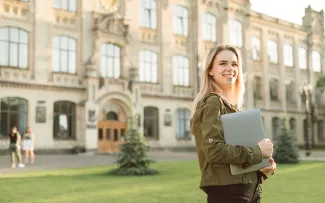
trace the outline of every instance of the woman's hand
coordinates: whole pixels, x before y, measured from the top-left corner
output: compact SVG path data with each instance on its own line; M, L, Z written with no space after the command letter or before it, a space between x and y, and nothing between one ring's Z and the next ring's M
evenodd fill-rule
M269 158L271 158L273 153L273 145L270 139L266 138L268 139L264 139L257 143L258 147L259 146L262 153L264 157Z
M275 173L276 169L276 165L277 165L272 157L270 159L271 166L267 167L264 168L260 170L260 171L266 175L266 176L273 175Z

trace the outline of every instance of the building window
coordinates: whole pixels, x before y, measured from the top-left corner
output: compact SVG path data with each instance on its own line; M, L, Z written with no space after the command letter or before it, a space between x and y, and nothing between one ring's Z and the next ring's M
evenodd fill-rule
M252 40L252 59L256 61L260 61L260 53L261 49L260 42L260 38L256 37L253 37Z
M156 0L140 0L140 24L143 28L144 27L152 29L157 29L157 4Z
M29 0L20 0L20 2L29 2Z
M263 86L261 81L261 77L257 76L255 76L254 79L254 98L257 100L261 100L262 98L262 88Z
M298 53L299 59L298 57L299 63L299 68L302 69L307 69L307 53L305 48L298 48Z
M3 137L7 138L7 136L10 132L12 127L15 125L22 135L27 127L28 104L27 100L22 99L20 98L12 97L8 97L6 98L1 98L0 101L0 138L4 138Z
M76 10L76 0L54 0L53 3L53 7L57 9L68 10L66 11L75 12Z
M145 82L157 83L158 75L158 63L157 54L151 51L141 51L140 54L140 62L139 79L140 81Z
M144 110L144 136L149 139L159 139L159 112L158 108L154 107L145 107Z
M286 94L286 100L288 103L292 103L294 102L294 98L293 98L295 90L294 92L294 83L291 81L287 81L285 82Z
M314 71L317 72L321 72L321 60L320 53L316 51L313 51L312 54L312 66Z
M173 84L177 86L189 86L189 61L187 57L181 56L174 56L173 59Z
M183 108L181 109L177 109L176 112L176 138L179 139L184 139L191 138L190 135L190 111L187 109L183 109Z
M278 80L276 79L271 79L270 82L270 99L273 101L279 101L279 99L278 95L279 89Z
M292 46L288 44L284 44L283 46L284 52L284 65L286 66L293 67L293 50Z
M318 141L325 141L324 130L324 121L322 120L318 120L317 123L317 129L318 137Z
M54 36L52 39L52 70L53 72L72 73L70 74L76 73L76 41L72 38L65 36Z
M291 131L295 132L296 130L296 119L294 118L290 118L289 122L290 128Z
M278 62L278 58L277 43L275 41L269 40L267 43L267 48L268 58L270 63L277 64Z
M278 136L280 124L280 119L277 117L273 117L272 120L272 134L274 140L277 136Z
M59 101L54 103L54 123L53 121L54 127L53 125L54 135L53 133L54 138L63 138L63 139L76 137L75 136L76 122L76 108L74 103L65 101Z
M1 53L0 62L0 66L5 66L10 67L21 68L26 69L28 66L28 32L25 31L21 29L14 27L3 27L1 28L0 29L0 55Z
M119 78L120 76L120 49L118 46L111 44L103 44L102 43L100 53L101 51L100 66L100 73L101 77Z
M187 36L188 34L188 9L182 6L174 6L173 9L173 30L175 34Z
M216 17L213 15L209 13L204 13L203 16L203 20L202 24L203 24L202 34L203 40L212 41L212 42L216 42Z
M243 39L242 30L242 25L239 21L235 20L231 20L230 23L230 44L234 46L241 47L242 47L242 37Z

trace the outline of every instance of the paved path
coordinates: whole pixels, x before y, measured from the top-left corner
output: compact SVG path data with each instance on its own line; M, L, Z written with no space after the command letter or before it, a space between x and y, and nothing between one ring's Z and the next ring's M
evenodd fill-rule
M90 153L84 153L86 154L73 155L69 154L59 155L36 155L36 163L32 165L27 165L27 168L22 168L10 169L10 163L9 156L0 156L0 174L19 173L34 171L48 170L66 168L75 168L97 166L101 166L113 164L116 158L112 155L102 155ZM197 156L195 152L180 152L158 151L153 151L148 154L150 158L156 161L166 161L189 160L196 160ZM320 151L312 152L312 157L305 157L304 151L300 151L300 156L302 160L310 160L325 161L325 151Z

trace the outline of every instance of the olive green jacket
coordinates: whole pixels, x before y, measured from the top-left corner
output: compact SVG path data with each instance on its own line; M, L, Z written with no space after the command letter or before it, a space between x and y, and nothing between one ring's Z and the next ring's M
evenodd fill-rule
M220 116L223 114L238 112L237 108L218 95L213 93L208 93L198 104L195 112L190 121L191 132L195 137L196 147L198 155L199 164L201 171L201 179L200 186L203 191L205 186L211 186L220 185L258 183L258 172L252 172L244 174L236 175L231 174L229 165L232 164L247 166L258 163L262 161L263 156L258 145L254 146L236 146L225 144L224 137Z

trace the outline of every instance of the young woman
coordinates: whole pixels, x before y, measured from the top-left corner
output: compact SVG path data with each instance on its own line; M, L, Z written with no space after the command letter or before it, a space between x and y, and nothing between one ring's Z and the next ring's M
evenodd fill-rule
M34 140L35 138L33 132L32 134L32 129L29 127L28 127L24 135L23 140L23 149L25 152L25 164L29 163L32 164L34 163ZM27 159L31 158L30 159L30 160Z
M236 146L225 144L220 116L223 114L238 112L242 105L245 90L243 78L242 61L240 53L234 46L222 45L211 50L207 57L202 87L195 99L193 103L191 121L191 131L195 138L196 146L198 154L199 165L201 170L201 177L200 188L207 193L207 203L256 203L260 202L260 189L259 184L270 175L274 173L277 166L271 157L273 152L273 145L269 139L263 139L254 146ZM259 171L238 175L231 175L229 165L232 164L247 166L261 162L263 157L269 158L272 165Z
M18 158L18 167L22 168L26 166L22 163L21 153L20 144L21 137L20 134L17 129L18 128L14 126L9 134L9 151L11 158L11 164L12 162L11 168L16 168L15 156L16 157Z

